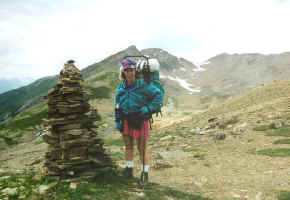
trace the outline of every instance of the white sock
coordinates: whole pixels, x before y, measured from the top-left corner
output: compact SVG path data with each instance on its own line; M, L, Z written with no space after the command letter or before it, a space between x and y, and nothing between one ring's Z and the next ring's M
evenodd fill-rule
M148 172L149 170L149 165L145 165L144 168L144 172Z
M129 168L133 168L133 160L126 160L126 167Z

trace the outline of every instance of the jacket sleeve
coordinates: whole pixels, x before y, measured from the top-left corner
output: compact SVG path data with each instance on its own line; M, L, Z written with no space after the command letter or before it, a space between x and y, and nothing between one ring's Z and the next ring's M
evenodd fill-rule
M162 104L164 96L160 89L155 86L152 84L148 84L148 87L147 88L149 92L151 97L152 97L152 101L147 105L147 107L151 113L153 113L157 112L160 108Z

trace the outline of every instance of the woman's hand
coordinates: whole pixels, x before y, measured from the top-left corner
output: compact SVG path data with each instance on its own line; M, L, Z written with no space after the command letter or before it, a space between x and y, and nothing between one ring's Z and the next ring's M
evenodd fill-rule
M121 123L117 121L116 124L116 129L120 132L122 132L122 127Z
M140 111L141 116L142 115L146 115L149 114L150 111L149 110L147 106L143 106Z

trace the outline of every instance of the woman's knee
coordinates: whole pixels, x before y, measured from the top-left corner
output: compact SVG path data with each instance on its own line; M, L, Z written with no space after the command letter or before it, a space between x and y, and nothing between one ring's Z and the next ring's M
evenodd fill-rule
M128 136L124 136L123 140L124 138L124 142L126 150L133 150L133 148L134 148L132 139Z

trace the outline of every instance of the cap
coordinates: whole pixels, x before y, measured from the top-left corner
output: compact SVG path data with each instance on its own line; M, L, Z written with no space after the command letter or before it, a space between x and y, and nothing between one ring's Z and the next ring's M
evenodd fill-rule
M121 63L122 71L123 71L130 68L136 69L136 62L134 60L127 57L127 58L124 59Z

